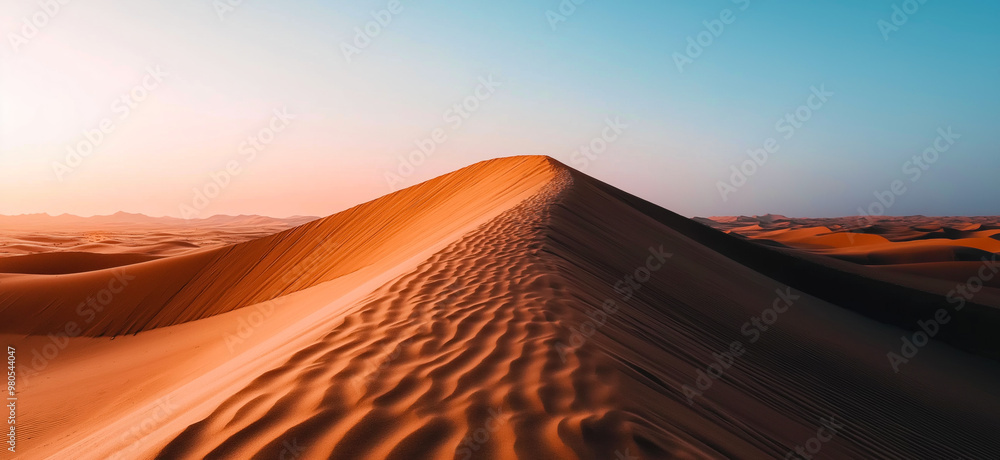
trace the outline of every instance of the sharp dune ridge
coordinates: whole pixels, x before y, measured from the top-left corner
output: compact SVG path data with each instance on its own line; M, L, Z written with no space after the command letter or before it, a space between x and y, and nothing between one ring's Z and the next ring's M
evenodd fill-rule
M34 373L22 391L25 458L321 458L366 459L475 458L479 459L782 458L815 435L823 420L832 417L840 428L822 447L821 458L996 458L1000 453L1000 399L995 390L1000 374L989 332L1000 324L989 301L972 304L897 375L885 360L913 319L945 303L944 294L889 276L879 277L849 263L760 245L688 220L542 156L488 160L303 226L244 243L78 273L0 275L0 311L14 319L0 330L23 351L44 348L51 334L80 319L77 305L124 271L135 278L52 359ZM735 340L747 348L696 398L685 393ZM752 342L741 328L783 298L788 309Z

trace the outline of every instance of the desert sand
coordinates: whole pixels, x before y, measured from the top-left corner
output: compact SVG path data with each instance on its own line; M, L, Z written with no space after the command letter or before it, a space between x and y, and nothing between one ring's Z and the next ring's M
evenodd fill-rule
M0 216L0 257L56 252L77 252L87 254L127 254L134 259L134 255L161 256L178 255L195 249L224 246L267 236L318 219L314 217L301 216L279 219L261 216L229 216L219 215L203 219L184 219L165 217L155 217L121 212L110 216L80 217L66 214L55 216L44 214ZM54 268L56 259L48 258L42 265ZM16 264L7 258L7 264Z
M485 161L339 213L262 236L229 225L165 232L121 224L124 236L99 237L94 248L73 235L37 241L54 233L42 223L3 231L8 254L31 254L0 258L0 337L18 350L18 458L191 458L484 459L783 458L810 440L831 416L837 428L814 458L999 458L1000 370L997 361L1000 295L986 287L897 373L885 359L926 315L948 305L945 293L954 283L938 269L930 279L894 248L935 255L937 264L953 264L944 254L997 252L987 223L971 223L945 245L904 232L866 232L854 246L821 229L775 228L763 221L725 223L769 235L758 240L720 232L600 182L547 157L528 156ZM747 333L747 324L784 304L778 320ZM720 361L726 368L716 379L704 375ZM746 353L719 359L739 341ZM889 271L859 259L893 262Z
M976 275L984 259L994 260L1000 249L1000 216L950 217L907 216L903 217L850 217L813 219L768 215L764 216L736 216L701 218L695 220L723 231L749 238L762 244L799 249L887 271L955 282L963 282ZM984 281L987 286L994 288L1000 287L1000 276Z

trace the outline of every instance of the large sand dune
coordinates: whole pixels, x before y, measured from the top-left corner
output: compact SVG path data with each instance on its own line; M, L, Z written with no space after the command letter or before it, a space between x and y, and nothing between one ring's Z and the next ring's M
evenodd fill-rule
M892 272L874 276L851 262L761 245L705 227L586 176L546 157L513 157L480 163L317 221L251 241L141 261L65 253L54 273L44 260L1 262L0 301L3 339L17 347L20 370L18 458L328 458L361 459L481 458L486 459L781 458L816 437L825 419L834 419L816 458L999 458L1000 397L995 332L1000 325L989 292L976 299L897 373L885 358L922 316L947 303L941 286L912 286L911 274ZM971 238L987 238L970 227Z

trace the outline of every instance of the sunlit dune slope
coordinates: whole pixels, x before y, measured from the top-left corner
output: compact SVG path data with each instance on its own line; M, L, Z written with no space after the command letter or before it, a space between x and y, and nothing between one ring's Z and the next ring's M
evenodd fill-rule
M511 161L484 162L278 234L249 242L183 256L108 269L54 276L34 275L0 275L0 312L13 319L0 324L0 332L34 334L60 332L65 324L101 307L101 314L85 326L82 336L115 336L195 320L267 300L321 283L373 264L393 264L419 253L429 241L443 238L468 225L494 215L508 203L522 199L552 178L552 167L542 158L524 158ZM110 285L117 292L108 306L88 304L88 299L97 296ZM129 285L121 290L122 279ZM55 257L78 257L64 254Z

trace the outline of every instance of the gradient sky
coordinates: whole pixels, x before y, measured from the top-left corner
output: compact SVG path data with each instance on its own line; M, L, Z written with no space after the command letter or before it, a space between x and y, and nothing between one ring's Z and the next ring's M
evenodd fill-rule
M907 2L882 0L767 2L758 0L586 1L552 29L546 11L559 11L559 0L464 1L401 0L402 8L361 53L346 61L342 48L390 1L308 1L246 0L220 17L211 0L71 1L50 17L35 0L5 2L0 22L7 43L0 45L0 214L36 213L110 214L119 211L176 216L227 162L238 161L242 170L199 214L327 215L390 192L386 177L421 139L440 127L448 139L399 186L408 186L483 159L520 154L546 154L686 216L777 213L809 217L854 215L898 179L908 187L887 212L894 215L1000 215L995 182L1000 166L1000 130L996 127L1000 96L999 2L929 0L885 39L877 23L892 20L893 7ZM781 146L740 189L723 202L716 184L772 136ZM58 180L52 166L108 118L116 127L75 170ZM902 171L907 161L934 143L939 127L962 135L915 183ZM775 122L807 101L813 86L835 93L789 140L776 131ZM680 73L673 57L727 8L735 19ZM269 125L276 108L296 116L252 161L239 153L244 139ZM475 93L481 76L503 83L460 127L444 119L449 108ZM620 137L585 167L574 159L575 150L601 135L609 116L627 125ZM142 82L150 65L168 74L123 120L114 102ZM46 23L25 43L18 39L32 15Z

